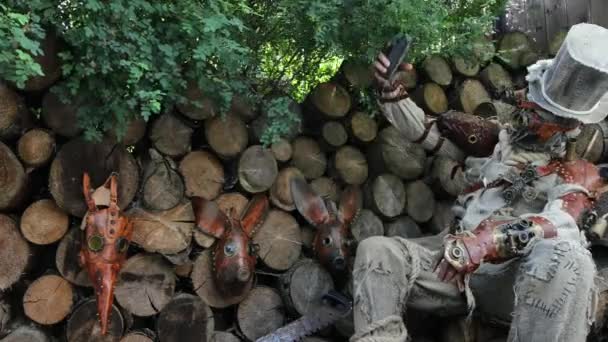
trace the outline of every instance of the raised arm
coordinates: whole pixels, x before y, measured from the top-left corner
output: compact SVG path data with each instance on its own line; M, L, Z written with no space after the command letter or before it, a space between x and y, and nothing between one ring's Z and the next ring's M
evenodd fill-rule
M391 124L403 134L408 140L421 145L426 150L439 155L443 155L459 161L463 161L465 156L459 148L446 138L442 137L436 125L426 119L424 111L411 100L403 84L398 78L391 83L384 76L390 62L382 52L378 57L374 64L376 81L380 95L380 107L383 114ZM404 64L400 66L400 70L410 70L413 66L409 64Z

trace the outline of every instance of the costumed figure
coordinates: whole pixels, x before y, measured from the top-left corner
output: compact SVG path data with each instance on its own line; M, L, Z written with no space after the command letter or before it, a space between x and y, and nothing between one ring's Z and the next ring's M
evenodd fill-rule
M362 195L360 189L354 186L350 186L342 192L338 210L332 201L324 201L311 187L304 179L295 177L291 181L290 186L295 205L304 218L317 229L313 242L313 249L321 264L335 276L343 273L349 269L354 241L351 237L350 226L356 219L362 207Z
M207 200L201 197L192 197L192 203L197 227L206 234L217 238L213 252L213 269L214 281L219 292L226 297L240 296L252 289L258 246L253 243L252 238L267 216L269 209L268 197L261 194L255 196L249 203L242 216L238 218L233 215L224 215L215 202Z
M91 187L89 175L85 173L83 177L83 190L88 209L83 223L85 227L84 238L80 255L80 262L86 269L96 294L97 304L102 336L107 333L113 300L114 288L119 272L126 258L126 254L129 247L133 229L132 222L123 215L118 205L118 185L117 175L114 173L107 179L102 188L107 192L109 188L109 196L95 198L94 191Z
M541 60L528 68L528 100L520 102L515 121L502 127L495 139L497 143L490 156L482 157L483 149L466 152L476 140L463 137L472 122L460 123L454 116L442 124L427 124L424 113L407 95L402 85L390 82L384 77L389 61L382 53L375 62L376 77L380 86L381 110L390 123L411 141L420 144L429 152L463 161L469 188L458 197L453 208L456 217L452 227L437 236L406 240L398 237L371 237L359 243L353 273L353 290L355 335L351 336L351 342L404 342L408 335L403 316L407 307L442 315L458 315L479 312L482 317L510 326L508 341L585 341L594 317L597 297L594 282L597 271L588 248L590 234L585 232L594 203L605 190L604 170L575 156L574 143L582 124L600 122L608 113L608 30L592 24L580 24L572 27L556 57L551 60ZM482 138L489 141L491 126L476 125Z

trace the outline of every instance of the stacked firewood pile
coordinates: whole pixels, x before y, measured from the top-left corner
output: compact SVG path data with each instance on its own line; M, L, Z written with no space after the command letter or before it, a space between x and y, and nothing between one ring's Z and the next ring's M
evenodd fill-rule
M5 341L174 341L252 341L313 310L319 297L333 287L351 294L351 279L332 275L316 261L311 247L316 228L309 226L295 208L289 185L291 177L304 177L320 196L337 202L342 189L348 185L359 185L364 194L364 207L349 230L355 243L375 234L411 238L436 234L445 229L451 220L450 205L462 187L462 170L456 161L429 155L418 145L408 142L378 114L374 118L364 111L358 94L372 83L369 67L346 62L334 79L315 88L303 104L292 103L291 110L302 118L302 125L289 136L266 149L258 141L268 122L268 114L238 97L224 120L196 86L190 84L186 97L202 102L204 106L178 104L150 122L133 121L121 142L110 134L99 144L86 141L76 123L77 105L64 104L48 89L59 80L58 64L51 44L46 44L47 55L39 59L47 76L31 80L24 91L17 91L5 82L0 85L0 336ZM498 98L507 89L525 88L524 67L539 58L527 36L520 33L507 33L496 46L486 43L476 58L447 60L438 56L430 56L414 71L401 74L417 103L430 115L437 115L452 108L486 117L507 118L514 108ZM81 222L87 208L82 193L83 172L90 173L94 187L100 186L113 170L119 172L119 206L135 221L132 245L116 285L114 306L107 336L101 336L91 282L77 260L81 244ZM259 246L255 288L241 297L226 299L215 286L210 258L214 239L196 228L190 197L198 196L215 201L224 213L240 213L254 193L267 193L273 207L252 240ZM441 321L445 329L436 329L436 318L417 315L407 315L416 341L470 341L459 334L461 321ZM343 320L305 341L346 341L352 332L352 317ZM603 130L598 126L585 130L591 147L582 152L599 160L603 152ZM494 330L480 329L482 342L502 335ZM500 57L492 58L496 48Z

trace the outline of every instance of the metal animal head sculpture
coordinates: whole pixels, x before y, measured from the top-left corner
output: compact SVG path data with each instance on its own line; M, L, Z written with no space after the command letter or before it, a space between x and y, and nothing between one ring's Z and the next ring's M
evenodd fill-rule
M315 253L321 264L333 272L338 273L345 271L350 261L352 241L350 237L350 225L356 218L362 207L362 193L357 187L351 186L343 190L339 203L339 210L334 203L330 201L325 202L303 179L295 177L291 181L291 191L295 206L305 219L317 229L313 243Z
M93 198L94 191L91 187L89 175L85 173L83 177L83 190L88 209L86 217L85 233L80 254L80 262L85 267L95 290L102 335L106 335L112 307L114 287L119 271L126 258L126 254L129 247L133 229L132 222L123 215L118 205L117 175L114 173L108 178L103 186L110 189L109 205L98 205Z
M467 154L477 157L486 157L491 155L495 146L498 142L499 127L496 123L472 114L455 111L449 111L439 116L437 120L437 127L442 134L460 148Z
M269 210L269 203L266 195L257 195L249 203L241 217L237 219L231 214L227 216L222 213L216 203L200 197L193 197L192 202L196 224L201 231L218 239L214 247L213 258L214 280L219 291L226 296L239 296L249 289L252 285L257 253L257 246L253 244L252 238L258 228L263 222Z

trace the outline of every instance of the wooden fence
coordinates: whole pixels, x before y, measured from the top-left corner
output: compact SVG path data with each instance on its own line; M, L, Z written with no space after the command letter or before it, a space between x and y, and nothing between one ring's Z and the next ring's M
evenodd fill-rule
M499 24L499 30L504 31L518 30L529 34L536 42L540 51L547 51L548 45L555 34L562 30L568 30L569 27L578 23L585 22L593 23L601 26L608 27L608 0L511 0L508 5L506 13L501 20Z

